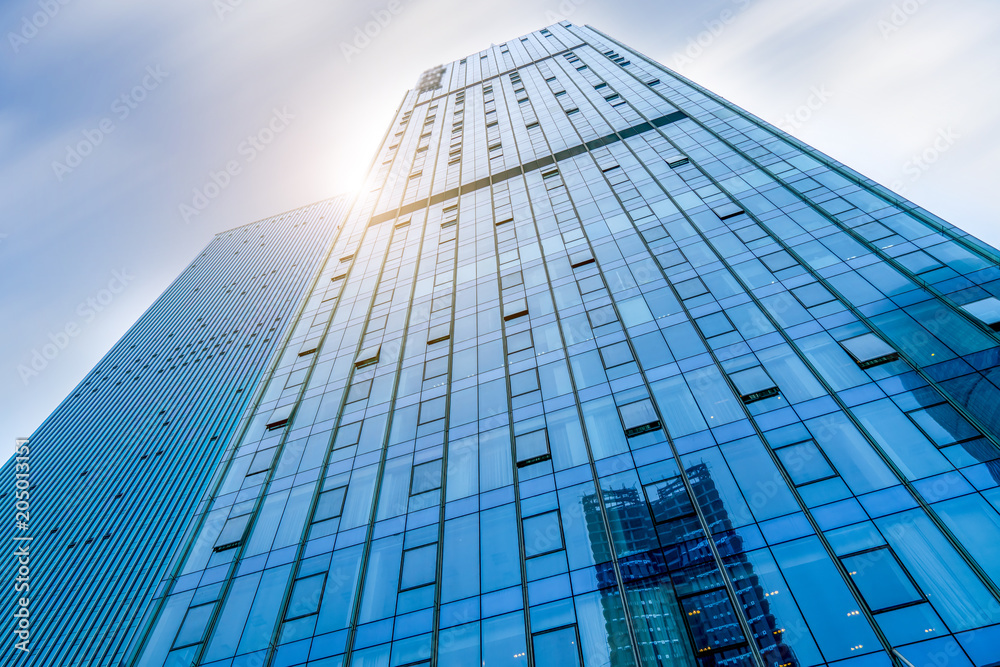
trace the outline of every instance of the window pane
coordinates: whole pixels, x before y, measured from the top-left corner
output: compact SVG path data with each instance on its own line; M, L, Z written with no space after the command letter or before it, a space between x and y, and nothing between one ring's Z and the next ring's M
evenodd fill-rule
M837 475L813 441L808 441L782 448L776 452L784 467L797 487Z
M732 373L730 376L740 394L741 399L746 403L752 402L777 395L778 390L774 382L760 366Z
M935 445L941 447L979 436L978 432L949 404L943 403L938 405L908 413L909 417L931 438Z
M875 612L919 601L923 598L905 573L889 549L884 548L842 558L843 563L854 582L858 587L870 609Z
M543 663L548 667L580 667L579 648L575 628L569 627L532 636L536 658L536 662Z
M677 476L645 487L647 499L656 522L660 523L668 521L684 516L693 514L694 510L689 496L681 478Z
M411 486L410 494L414 495L441 487L441 459L428 462L413 467Z
M191 608L188 612L186 616L175 641L174 646L179 647L186 646L201 641L208 621L215 607L214 603Z
M515 437L515 447L517 455L517 465L521 467L545 460L549 455L549 450L545 429L520 435Z
M525 550L526 556L530 557L563 549L563 540L557 511L553 511L536 516L523 519Z
M853 358L860 367L866 368L897 359L898 355L895 349L880 338L871 333L842 341L841 344Z
M963 306L963 309L992 328L996 329L1000 320L1000 300L994 297L989 297Z
M518 612L483 621L482 625L483 665L487 667L525 667L527 663L527 652L523 612Z
M293 588L286 617L290 619L316 613L320 605L325 574L319 574L297 580Z
M660 428L659 420L650 400L646 399L620 406L619 411L626 435L630 437Z
M433 544L404 552L401 578L400 583L400 591L431 583L436 579L437 545Z

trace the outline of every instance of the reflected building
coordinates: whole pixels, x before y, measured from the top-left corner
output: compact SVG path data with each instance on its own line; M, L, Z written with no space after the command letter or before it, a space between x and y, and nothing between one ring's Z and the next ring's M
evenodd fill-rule
M608 520L631 615L638 649L645 665L698 665L702 667L753 664L745 635L739 623L684 484L679 477L647 487L648 502L635 487L606 488L599 499L596 493L582 500L597 569L597 578L602 590L611 590L605 597L609 633L624 622L616 589L618 582L602 516L601 503ZM730 577L752 634L769 667L800 667L792 649L783 643L784 628L772 612L765 591L745 556L741 537L732 524L705 463L690 467L686 472Z

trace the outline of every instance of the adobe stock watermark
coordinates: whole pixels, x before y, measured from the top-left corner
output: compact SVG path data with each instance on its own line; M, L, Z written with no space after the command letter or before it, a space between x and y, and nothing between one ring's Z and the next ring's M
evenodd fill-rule
M27 439L17 439L14 457L15 465L15 523L17 531L12 538L14 547L13 554L17 567L14 587L16 604L13 616L16 621L14 633L17 638L14 645L16 649L25 653L30 653L31 618L30 579L30 544L32 537L29 532L30 510L30 458L29 443Z
M787 114L778 122L778 126L785 131L791 133L799 129L813 118L814 114L822 108L834 95L825 85L811 87L809 95L804 103L791 112Z
M902 170L905 178L894 181L891 186L893 190L901 194L905 193L911 185L917 182L946 153L954 146L961 137L953 128L949 127L939 130L933 141L922 151L914 155L903 164Z
M75 311L79 319L68 320L58 331L48 333L48 342L38 348L34 348L29 352L30 362L17 366L17 373L26 387L32 378L39 376L48 366L55 359L67 348L71 340L80 335L87 324L92 323L114 300L117 295L123 292L135 278L123 269L111 271L112 277L105 286L94 295L79 303Z
M372 19L359 26L355 26L352 38L350 42L341 41L340 48L345 60L349 63L371 45L374 40L390 25L395 17L402 11L403 5L401 0L389 0L385 7L370 12Z
M52 169L60 182L82 164L83 160L94 152L117 127L116 123L126 120L132 113L169 75L160 65L146 67L146 73L139 84L116 98L110 105L110 110L114 117L105 117L98 122L96 127L82 130L83 138L74 145L67 145L63 161L52 161Z
M550 10L546 10L545 15L546 21L550 24L554 24L568 19L577 11L579 7L587 2L587 0L561 0L555 11Z
M877 26L883 38L887 39L892 35L904 27L930 0L902 0L904 1L893 4L890 12L887 18L882 18L877 22Z
M189 223L210 205L224 190L230 186L234 177L239 175L247 165L253 162L282 133L286 130L295 116L287 111L287 106L280 109L275 108L269 121L255 133L246 137L236 148L237 158L230 159L220 170L210 171L205 182L202 186L194 188L190 202L179 203L179 214L185 223Z
M716 18L708 20L703 23L704 29L688 40L688 42L683 51L674 54L672 61L672 66L675 70L680 71L704 54L726 30L729 26L733 24L750 5L753 0L732 0L732 4L736 7L723 9Z
M238 8L243 5L243 0L213 0L212 5L220 22L225 20L227 16Z
M22 17L20 28L18 32L8 31L8 40L14 53L19 53L20 49L39 34L39 31L46 27L55 16L60 12L62 7L68 4L72 0L38 0L37 5L40 10Z

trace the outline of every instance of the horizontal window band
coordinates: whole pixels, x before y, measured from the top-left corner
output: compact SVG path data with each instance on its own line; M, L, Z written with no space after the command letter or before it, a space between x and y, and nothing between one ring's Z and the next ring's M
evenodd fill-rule
M398 209L383 212L370 218L369 226L374 226L403 215L407 215L427 207L492 185L594 150L649 131L656 127L661 127L688 117L685 113L678 111L623 130L616 134L609 135L575 146L504 171L448 190L418 201L406 205ZM680 166L681 163L669 164L670 167Z
M216 553L223 552L229 550L234 549L240 546L241 541L237 541L215 546L212 551Z

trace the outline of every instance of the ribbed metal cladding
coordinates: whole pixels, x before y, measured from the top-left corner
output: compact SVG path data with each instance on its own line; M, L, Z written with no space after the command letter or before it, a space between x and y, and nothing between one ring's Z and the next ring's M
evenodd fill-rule
M339 196L218 234L30 438L30 542L31 653L20 653L9 640L0 649L1 664L42 665L113 664L149 600L245 409L284 338L322 257L343 219L347 201ZM14 459L0 469L0 499L13 503ZM3 580L14 581L17 559L3 559ZM19 531L6 521L0 534L7 545ZM11 594L3 602L4 617L12 618L15 601Z

